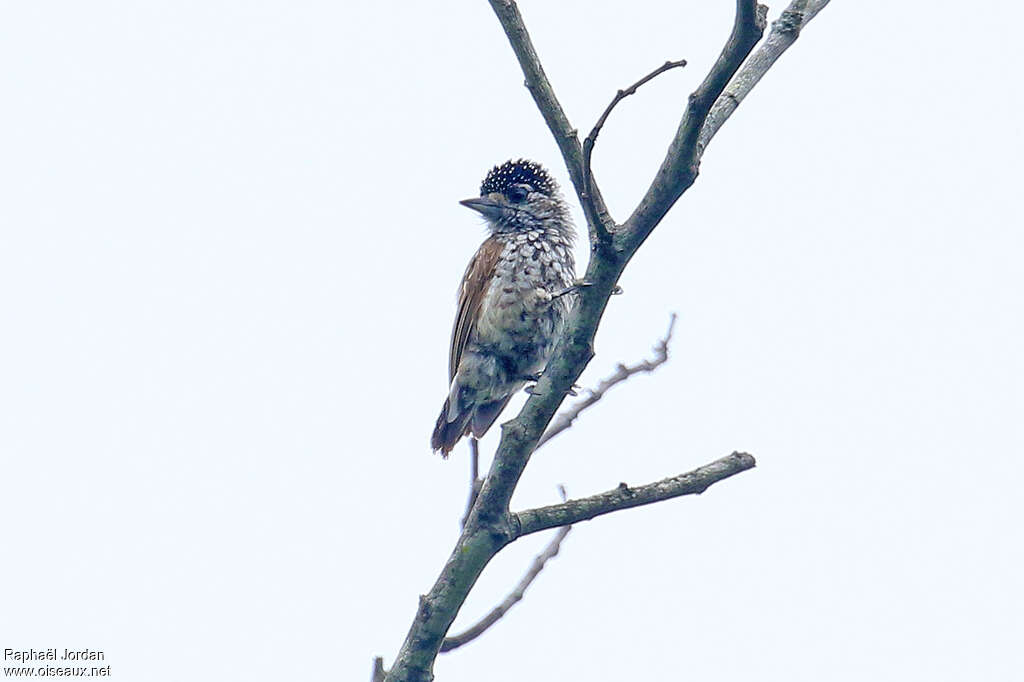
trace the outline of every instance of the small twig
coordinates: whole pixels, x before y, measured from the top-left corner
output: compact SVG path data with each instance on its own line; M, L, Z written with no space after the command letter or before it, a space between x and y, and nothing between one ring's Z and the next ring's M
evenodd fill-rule
M465 512L461 520L461 526L464 528L470 513L478 497L484 481L479 477L479 446L477 437L469 437L470 455L470 489Z
M637 89L659 75L673 68L682 67L687 64L686 59L677 61L668 61L630 86L623 90L618 90L616 95L606 108L583 143L584 155L584 180L588 180L589 172L589 154L601 130L612 110L622 99L635 93Z
M504 616L511 608L523 598L526 590L543 569L547 561L558 555L561 543L571 530L572 526L565 526L560 528L543 551L536 556L529 569L514 589L501 603L475 624L461 633L445 638L440 648L440 652L448 652L468 643L477 638ZM566 502L566 494L564 486L558 485L561 499Z
M523 577L514 590L497 606L483 618L471 627L461 633L445 638L440 648L440 652L444 653L455 649L476 639L499 620L517 603L522 599L526 590L543 569L547 561L559 553L561 543L571 530L572 526L565 526L560 528L543 552L536 556L529 570Z
M478 440L475 436L471 436L469 440L470 441L471 459L471 480L474 482L479 479L479 457Z
M601 400L606 392L614 386L639 373L650 373L668 361L668 349L677 317L674 312L670 319L669 327L665 335L654 347L654 357L630 366L619 364L615 372L600 382L596 388L587 390L588 396L571 407L558 415L538 442L535 451L555 436L572 426L581 413Z
M384 682L386 677L386 672L383 665L383 657L375 657L373 663L373 667L371 679L371 682Z
M638 88L668 70L686 65L686 60L667 61L656 69L625 89L618 90L615 96L606 108L582 144L583 154L583 184L586 201L590 200L591 193L590 189L593 177L591 159L594 145L599 134L611 112L620 101L636 92ZM601 224L597 235L604 242L611 237Z
M589 497L569 501L554 505L513 513L513 519L518 528L517 538L544 530L568 525L620 510L653 503L684 495L699 494L715 483L752 468L756 465L754 457L746 453L735 452L730 455L690 472L637 487L631 487L622 483L615 489Z

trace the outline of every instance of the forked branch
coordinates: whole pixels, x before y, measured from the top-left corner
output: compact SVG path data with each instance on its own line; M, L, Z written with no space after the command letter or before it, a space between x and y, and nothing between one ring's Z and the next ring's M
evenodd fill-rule
M668 360L668 345L671 340L676 318L673 312L667 333L656 345L654 357L629 366L619 363L615 373L600 382L596 388L588 390L588 395L564 413L560 414L535 447L535 452L554 436L570 427L580 413L597 403L609 389L637 374L652 372ZM557 555L562 541L572 526L565 526L559 530L544 551L535 558L530 568L512 592L497 606L478 622L461 633L444 639L440 651L444 653L455 649L477 638L504 616L511 608L523 598L525 591L537 577L549 559ZM462 522L464 526L482 483L477 474L478 451L476 439L470 441L471 471L471 480L469 504ZM566 501L565 488L559 485L562 500Z
M766 24L767 8L753 0L737 0L735 17L732 31L720 55L696 91L691 94L675 136L651 185L638 206L622 228L620 237L623 247L635 249L643 242L676 201L696 179L700 158L697 145L698 136L712 107L736 72L761 38Z
M728 456L689 472L644 485L631 487L624 483L609 491L585 498L565 501L559 504L522 511L510 515L514 530L511 541L523 536L558 527L558 532L542 553L537 556L528 571L509 595L482 619L462 633L444 639L439 651L447 652L476 639L499 620L517 603L522 599L526 590L543 569L547 561L558 554L561 543L571 529L572 524L624 509L650 504L686 495L701 494L712 485L756 466L754 457L746 453L735 452Z
M685 66L687 60L668 61L630 86L623 90L618 90L615 96L606 108L586 138L583 143L583 175L584 193L589 197L591 193L591 187L593 183L593 176L591 160L595 142L608 117L617 104L626 97L635 93L638 88L668 70ZM612 237L603 224L599 223L597 234L599 242L607 242Z
M708 118L730 82L736 82L738 94L744 90L733 78L762 36L766 23L766 10L754 0L739 0L732 33L716 63L689 101L676 134L650 188L625 224L618 230L608 215L595 178L585 180L583 151L576 132L567 119L542 68L514 1L489 0L521 65L529 89L561 151L590 228L592 255L583 279L588 283L566 321L566 327L536 388L516 418L502 425L501 440L484 483L453 551L429 593L423 595L402 648L385 679L392 682L426 682L433 679L433 663L458 610L487 564L501 549L521 535L566 525L614 511L704 491L709 485L754 466L753 458L739 452L688 474L638 487L625 486L591 497L511 515L508 504L532 453L558 408L594 354L593 341L605 309L630 258L680 196L694 182L703 150L722 123L716 118L709 125ZM749 74L763 73L796 36L791 22L779 24L779 37ZM798 0L791 5L801 9L800 29L828 0ZM599 228L613 235L612 249L601 248ZM723 122L730 112L727 108L715 108ZM374 674L377 678L383 665L375 665ZM732 91L726 95L739 101L740 97Z
M710 111L698 138L696 151L699 158L713 137L753 88L781 56L798 38L802 28L828 4L830 0L794 0L773 23L769 35L744 64L740 71L733 77Z
M525 83L556 142L561 153L571 180L586 217L593 242L601 231L610 232L613 224L596 182L584 182L582 149L578 137L577 129L572 126L563 110L545 73L515 2L508 0L488 0L502 26L524 74Z
M562 542L571 530L572 526L568 525L559 529L544 550L536 556L527 572L509 595L483 618L472 626L461 633L445 638L439 650L443 653L453 650L474 640L496 623L517 603L523 598L526 590L539 575L544 568L548 560L555 557L559 552Z

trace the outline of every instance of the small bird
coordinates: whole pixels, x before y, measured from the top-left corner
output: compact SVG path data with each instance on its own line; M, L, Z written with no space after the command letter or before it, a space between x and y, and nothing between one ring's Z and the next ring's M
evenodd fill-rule
M538 163L521 159L493 167L481 184L480 197L459 202L483 215L490 233L469 263L458 292L458 305L449 354L449 392L431 437L431 448L446 457L465 434L480 439L495 421L513 394L531 381L535 381L546 364L563 329L569 309L568 292L572 291L575 269L572 245L576 235L568 207L551 175Z

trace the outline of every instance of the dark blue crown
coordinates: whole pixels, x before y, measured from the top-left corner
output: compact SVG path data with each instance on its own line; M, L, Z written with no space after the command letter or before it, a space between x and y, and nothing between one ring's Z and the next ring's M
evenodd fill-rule
M481 197L493 193L500 193L505 194L509 188L515 185L524 184L550 197L557 191L557 185L553 179L541 165L535 162L523 159L508 161L499 166L495 166L487 175L481 185Z

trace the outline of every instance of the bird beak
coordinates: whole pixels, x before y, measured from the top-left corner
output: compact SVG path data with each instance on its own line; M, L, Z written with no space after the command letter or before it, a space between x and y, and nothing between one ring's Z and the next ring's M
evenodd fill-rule
M460 201L459 203L480 213L486 217L495 219L501 216L505 210L505 205L501 202L495 200L488 197L477 197Z

